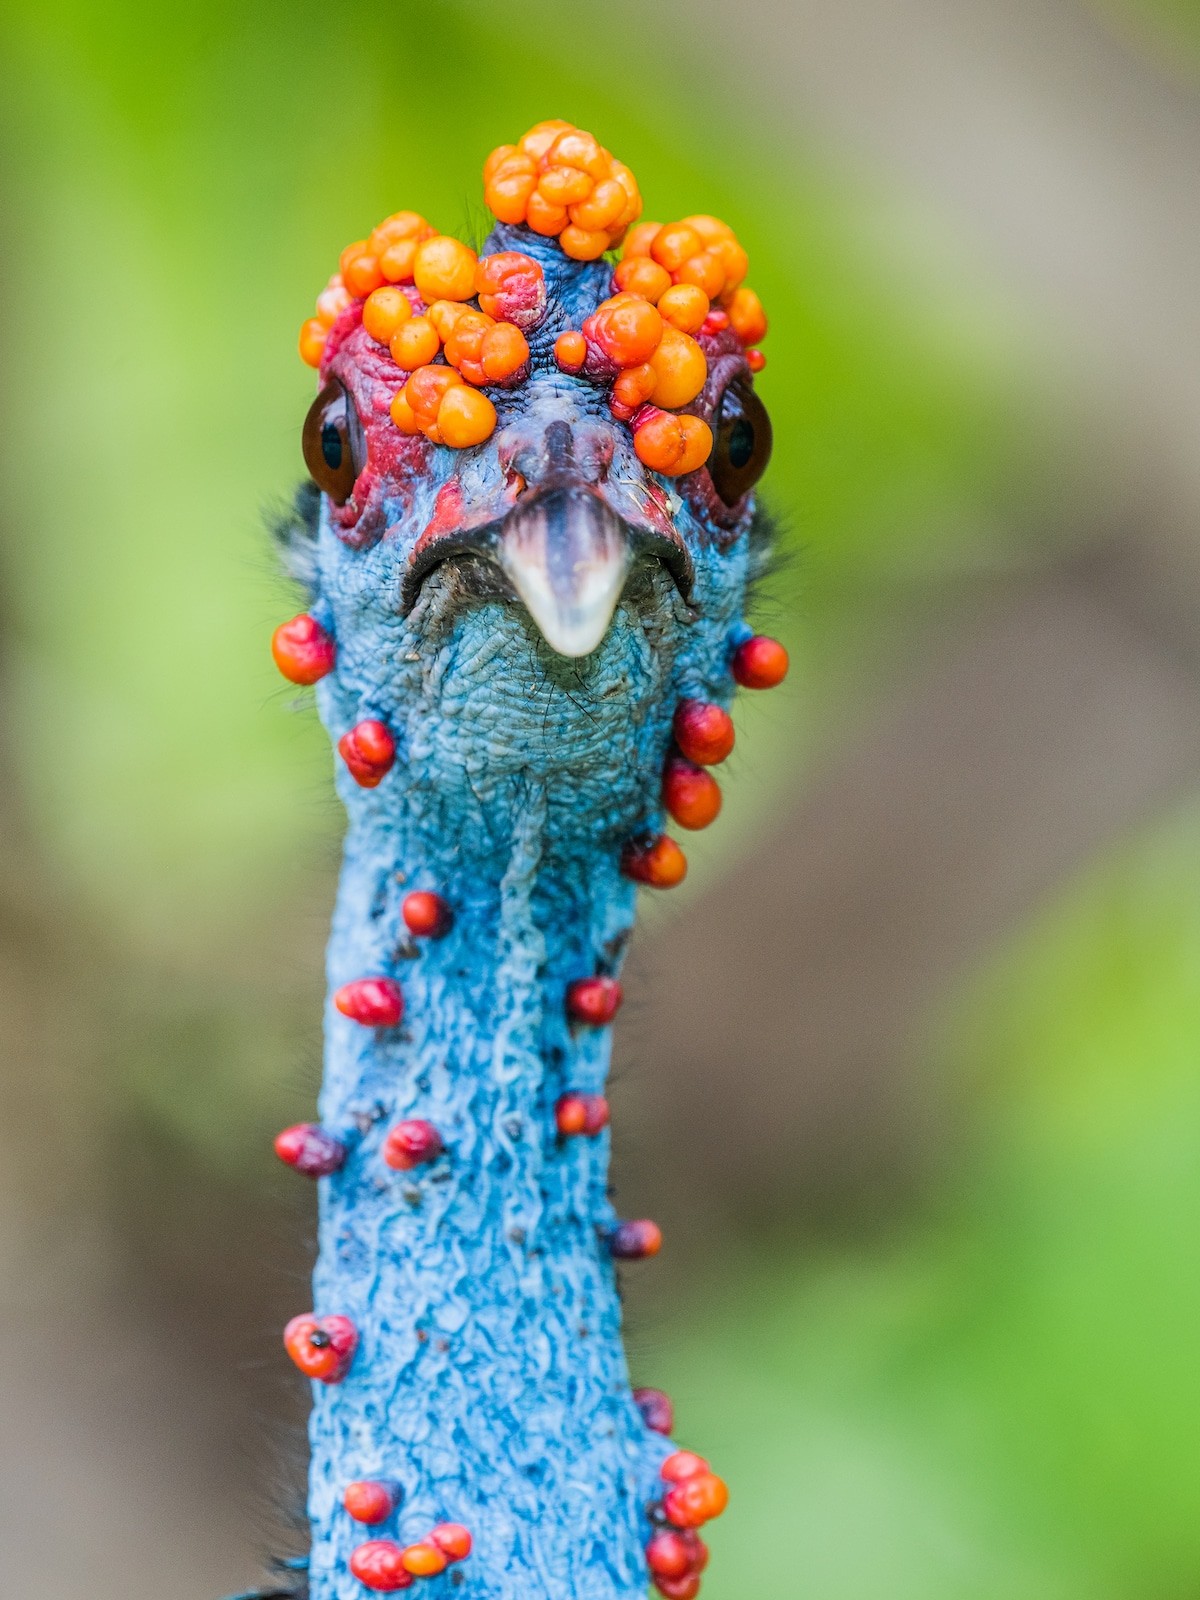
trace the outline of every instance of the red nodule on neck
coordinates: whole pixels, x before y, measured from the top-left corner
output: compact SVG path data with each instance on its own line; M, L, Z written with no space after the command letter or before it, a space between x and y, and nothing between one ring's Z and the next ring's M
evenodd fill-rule
M366 977L349 982L338 989L333 997L336 1010L362 1026L393 1027L399 1023L404 1014L404 1001L400 986L395 980L385 977Z
M338 749L351 775L360 787L375 788L391 768L395 759L395 743L386 725L374 719L368 719L359 723L339 740Z

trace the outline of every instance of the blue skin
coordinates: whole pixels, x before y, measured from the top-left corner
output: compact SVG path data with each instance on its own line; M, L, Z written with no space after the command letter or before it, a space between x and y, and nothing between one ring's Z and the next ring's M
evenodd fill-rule
M337 669L318 686L320 714L334 741L364 718L384 720L396 737L397 763L376 789L359 788L338 759L336 783L350 822L327 966L330 991L363 975L396 976L407 1000L401 1026L377 1031L342 1017L328 1001L321 1123L350 1147L343 1170L321 1181L315 1312L351 1316L361 1341L344 1382L312 1385L311 1600L364 1600L348 1565L353 1548L370 1538L415 1542L443 1519L465 1523L475 1539L471 1557L439 1577L416 1580L430 1600L456 1592L493 1600L628 1600L646 1593L647 1503L661 1499L660 1465L674 1446L646 1428L632 1399L620 1335L620 1308L605 1236L617 1220L606 1193L610 1136L558 1138L553 1107L563 1091L604 1092L611 1031L569 1026L563 996L571 979L618 972L635 916L636 886L619 873L621 845L661 821L659 790L675 706L684 696L729 703L729 652L741 638L751 502L719 528L706 516L704 496L646 471L632 452L630 430L608 417L606 385L560 375L549 355L555 334L584 318L609 291L609 268L567 261L553 241L498 227L483 251L518 248L542 261L551 295L527 383L495 395L500 426L475 450L430 449L423 482L383 484L387 533L366 550L342 542L323 496L312 612L337 639ZM555 420L613 452L609 468L577 468L634 523L652 495L666 501L695 571L688 605L664 566L647 558L635 569L600 646L583 659L555 655L514 597L464 581L458 560L434 567L407 614L397 596L439 490L457 473L468 509L500 491L514 449L535 492L545 426ZM425 1118L442 1132L445 1154L412 1172L393 1172L380 1157L388 1127L401 1118ZM341 1506L346 1483L374 1477L399 1481L404 1500L387 1524L364 1529ZM451 934L413 944L401 923L400 902L411 889L436 890L454 910Z

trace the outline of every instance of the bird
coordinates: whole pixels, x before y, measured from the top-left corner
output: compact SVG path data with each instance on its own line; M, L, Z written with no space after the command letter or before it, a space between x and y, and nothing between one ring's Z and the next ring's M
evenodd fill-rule
M277 1155L320 1186L313 1302L287 1325L284 1347L311 1384L308 1554L259 1594L342 1600L423 1585L493 1600L632 1600L653 1583L666 1600L692 1600L708 1555L698 1529L725 1507L727 1487L705 1459L671 1442L672 1406L661 1390L632 1390L621 1341L618 1265L655 1255L662 1236L651 1219L619 1217L608 1192L609 1133L605 1081L638 893L670 890L686 875L686 855L666 826L707 827L721 808L715 768L735 743L729 708L736 687L772 688L787 671L786 650L745 622L746 595L769 561L771 523L754 492L772 450L771 422L755 385L767 323L733 229L710 215L647 223L635 176L588 132L557 118L490 153L483 188L496 224L477 250L403 210L346 248L299 340L319 387L301 434L308 476L276 530L289 574L305 589L306 609L275 631L273 657L289 681L310 686L335 748L335 784L349 821L327 959L324 1071L316 1121L282 1131Z

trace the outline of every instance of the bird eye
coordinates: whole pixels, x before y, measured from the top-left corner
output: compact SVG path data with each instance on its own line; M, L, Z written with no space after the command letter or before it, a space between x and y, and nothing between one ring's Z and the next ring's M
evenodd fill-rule
M716 492L725 504L733 506L755 485L767 466L772 450L772 428L768 414L748 379L739 376L727 386L720 400L714 420L714 446L707 466Z
M353 403L341 383L333 378L321 391L308 413L303 428L302 443L304 458L312 478L337 506L343 505L350 498L355 482L365 463L365 451L360 423Z

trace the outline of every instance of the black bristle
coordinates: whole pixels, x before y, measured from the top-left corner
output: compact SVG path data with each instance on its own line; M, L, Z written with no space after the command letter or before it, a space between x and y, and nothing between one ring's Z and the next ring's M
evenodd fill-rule
M749 531L749 556L746 589L746 611L750 612L767 584L790 566L795 558L794 552L783 549L783 531L779 516L760 501L756 505Z
M317 542L321 492L315 482L307 478L297 486L290 504L273 508L266 513L267 526L288 575L303 586L311 602L317 591Z

